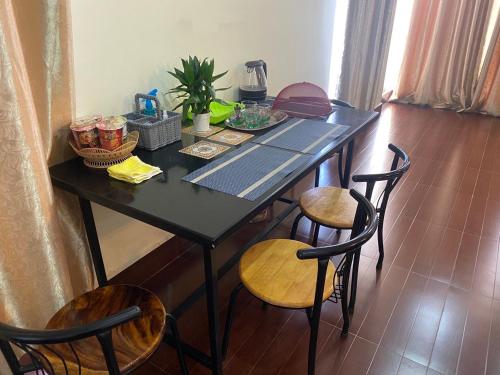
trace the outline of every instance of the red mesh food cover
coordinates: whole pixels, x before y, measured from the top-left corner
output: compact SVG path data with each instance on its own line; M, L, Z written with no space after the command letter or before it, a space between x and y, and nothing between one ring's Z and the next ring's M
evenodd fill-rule
M320 87L314 84L306 82L292 84L286 87L278 94L273 104L273 109L285 112L289 115L295 117L308 118L326 116L332 112L332 108L327 93Z

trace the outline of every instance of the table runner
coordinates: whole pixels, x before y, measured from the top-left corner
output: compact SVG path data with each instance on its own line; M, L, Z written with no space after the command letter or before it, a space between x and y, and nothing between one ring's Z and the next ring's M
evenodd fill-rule
M249 143L227 154L184 177L182 180L242 198L253 201L277 183L306 162L311 156L283 149L257 144Z
M315 154L321 151L324 147L333 142L333 140L345 132L349 127L344 125L327 123L326 122L306 119L293 119L283 124L278 126L264 135L257 138L250 142L275 147L298 152L310 154Z

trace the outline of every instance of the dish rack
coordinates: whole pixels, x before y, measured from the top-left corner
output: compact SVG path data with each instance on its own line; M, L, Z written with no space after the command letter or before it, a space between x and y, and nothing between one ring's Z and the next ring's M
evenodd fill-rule
M139 139L139 131L130 131L123 141L123 144L119 147L112 151L100 148L86 148L78 149L73 138L70 133L69 143L72 148L77 154L83 158L84 165L96 169L106 169L111 166L122 162L132 156L131 152L135 149Z

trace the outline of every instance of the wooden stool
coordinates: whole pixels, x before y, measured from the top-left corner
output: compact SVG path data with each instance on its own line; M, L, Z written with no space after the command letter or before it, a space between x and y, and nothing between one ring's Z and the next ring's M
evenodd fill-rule
M308 375L314 375L318 333L322 304L334 294L335 298L340 297L344 322L342 329L342 336L348 335L349 321L347 298L349 287L350 269L354 253L373 235L377 227L377 216L375 208L366 197L353 190L350 192L358 206L350 240L343 243L316 248L295 240L281 239L272 239L255 244L246 251L240 260L239 271L241 282L231 294L224 333L222 354L226 356L237 295L243 286L252 294L263 302L282 308L305 309L310 327L308 362ZM331 259L334 256L344 256L344 260L337 271Z
M308 218L312 221L325 226L341 229L351 229L356 211L357 203L349 194L349 190L336 187L326 186L328 187L317 187L309 190L302 194L299 199L299 205L302 212Z
M71 374L100 375L128 373L143 364L156 350L162 341L167 323L167 316L164 306L157 296L143 288L126 285L109 285L86 293L74 299L59 310L48 322L45 330L39 331L24 330L0 324L0 339L5 339L26 351L36 367L42 367L51 374ZM2 350L12 369L18 364L6 345L7 341L1 341ZM180 346L177 347L183 373L187 373ZM178 338L175 322L170 320L174 335Z
M296 255L298 250L311 248L310 245L298 241L283 239L272 239L258 243L245 252L240 261L239 274L243 285L254 295L263 301L276 306L288 308L309 308L313 306L316 286L317 260L299 260ZM332 295L334 287L334 279L335 267L333 262L329 261L323 295L323 301Z
M316 247L318 238L320 226L324 226L340 230L343 229L352 229L356 210L356 202L349 194L349 190L336 187L316 187L305 192L299 197L299 204L301 212L296 218L293 224L290 238L295 238L299 221L304 216L311 220L315 225L312 244ZM351 178L355 182L366 182L366 188L365 196L371 200L374 187L376 182L385 182L386 185L377 202L376 208L379 215L378 239L379 253L379 259L377 263L377 269L381 269L384 256L383 233L383 228L386 209L390 194L403 175L407 172L410 166L410 160L407 154L401 149L395 145L389 144L388 148L395 154L392 163L390 172L377 174L356 175ZM358 266L355 266L355 272Z

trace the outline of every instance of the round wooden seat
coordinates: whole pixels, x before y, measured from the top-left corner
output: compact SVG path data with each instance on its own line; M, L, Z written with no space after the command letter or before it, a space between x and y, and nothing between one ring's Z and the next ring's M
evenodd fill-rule
M299 205L304 215L313 221L326 226L342 229L351 229L353 225L353 221L356 213L357 203L355 199L351 197L349 190L336 187L329 187L317 187L304 192L299 199Z
M274 239L258 243L250 248L241 258L239 270L241 280L244 285L253 295L270 304L277 306L291 308L307 308L314 306L314 301L318 263L316 259L308 260L299 260L296 255L298 250L312 247L296 240ZM330 261L327 270L323 300L327 299L333 292L333 280L335 269L334 264Z
M166 325L166 311L160 300L152 293L142 288L125 285L110 285L93 290L78 297L59 310L50 320L46 327L48 329L59 329L73 327L90 323L119 312L127 307L139 306L142 312L141 317L116 327L112 332L113 347L121 373L125 373L139 366L156 350L162 340ZM108 371L101 347L96 337L89 338L72 342L72 345L80 360L83 375L107 375ZM65 360L70 374L78 373L78 362L68 344L48 345L48 347L57 351ZM41 348L42 353L50 360L56 374L65 374L64 366L61 360L49 350Z

